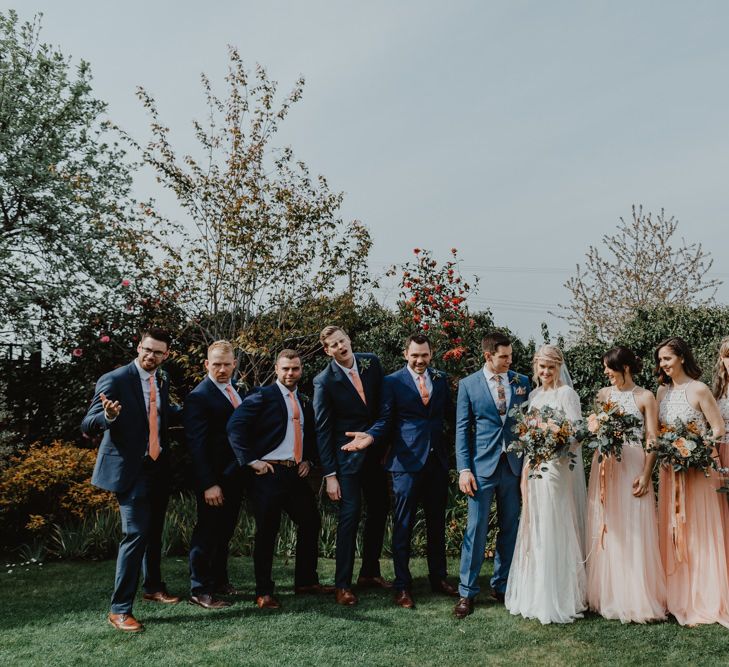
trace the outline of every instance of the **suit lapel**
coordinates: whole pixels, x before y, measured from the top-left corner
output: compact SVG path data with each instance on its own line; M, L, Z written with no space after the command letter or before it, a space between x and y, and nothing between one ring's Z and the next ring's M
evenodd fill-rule
M136 399L141 412L148 419L148 414L143 395L141 385L141 378L134 362L132 362L127 366L132 387L132 392Z
M427 406L429 411L431 407L439 396L443 388L442 389L443 384L442 379L434 376L432 369L428 369L428 373L430 377L432 385L432 390L431 394L430 399Z
M349 392L352 399L362 403L361 398L359 394L349 378L345 374L344 372L334 360L331 361L331 370L335 380L345 387L345 391ZM367 386L361 374L359 375L362 382L365 393L367 397ZM360 369L358 364L358 371Z
M483 369L478 372L479 379L479 383L483 390L485 403L488 410L496 414L496 416L500 419L497 408L486 379Z
M206 390L213 401L222 407L224 406L233 410L233 406L229 399L221 392L208 375L203 382Z

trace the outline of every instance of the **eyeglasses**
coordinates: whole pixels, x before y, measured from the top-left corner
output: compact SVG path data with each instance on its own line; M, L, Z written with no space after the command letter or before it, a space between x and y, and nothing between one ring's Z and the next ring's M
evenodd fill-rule
M147 355L152 355L156 358L162 358L168 352L164 351L153 350L144 346L140 348L142 354L146 356Z

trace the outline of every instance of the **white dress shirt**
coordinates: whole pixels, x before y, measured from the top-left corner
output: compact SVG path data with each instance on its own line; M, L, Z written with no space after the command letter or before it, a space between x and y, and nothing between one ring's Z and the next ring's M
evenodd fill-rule
M229 385L233 391L233 392L237 394L237 392L230 382L226 383L218 383L209 373L208 377L222 393L228 401L232 404L231 399L226 389Z
M343 371L346 376L356 389L356 385L354 385L350 372L354 370L359 376L359 373L356 358L353 353L353 365L350 369L345 367L335 360L334 360L337 365Z
M423 377L425 380L425 384L427 392L429 397L432 396L433 386L431 378L429 374L425 371L422 376L417 373L407 364L407 369L410 374L417 389L420 394L420 390L419 377Z
M299 406L299 414L302 444L304 436L304 414L303 407L298 397L298 390L296 389L292 392L277 380L276 384L282 392L287 411L287 421L286 432L284 438L277 448L262 457L262 461L271 460L294 460L294 435L293 408L292 402L289 393L293 393L296 400ZM257 464L257 460L251 462L249 465Z

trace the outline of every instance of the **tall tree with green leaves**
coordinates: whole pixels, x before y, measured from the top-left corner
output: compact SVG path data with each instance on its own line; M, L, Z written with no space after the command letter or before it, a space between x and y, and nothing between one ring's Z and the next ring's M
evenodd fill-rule
M82 60L76 67L59 49L40 42L40 16L22 24L16 12L0 13L0 330L6 339L29 344L42 339L53 343L64 338L90 306L106 299L126 279L134 279L136 285L154 276L152 255L148 252L155 241L147 222L131 195L133 169L118 142L119 136L105 121L106 105L92 95L90 65Z

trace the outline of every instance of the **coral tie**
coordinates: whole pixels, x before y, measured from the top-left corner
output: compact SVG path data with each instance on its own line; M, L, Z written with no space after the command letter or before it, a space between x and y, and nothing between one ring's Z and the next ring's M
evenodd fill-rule
M240 403L240 399L236 392L232 388L232 387L229 383L225 388L227 394L233 407L236 408Z
M361 399L366 406L367 403L366 398L361 380L359 375L355 369L349 371L352 382L358 393Z
M423 404L427 406L430 398L425 381L424 375L418 375L418 379L419 389L421 397Z
M294 427L294 459L296 463L301 463L303 452L303 444L299 405L294 394L290 392L288 393L292 403L293 414L292 418Z
M507 411L505 392L501 376L497 374L494 378L497 384L497 398L496 405L498 412L501 416L505 415Z
M157 410L157 393L154 375L149 375L149 385L150 389L149 396L149 411L148 415L149 421L149 455L152 460L157 460L160 454L160 449L158 429Z

